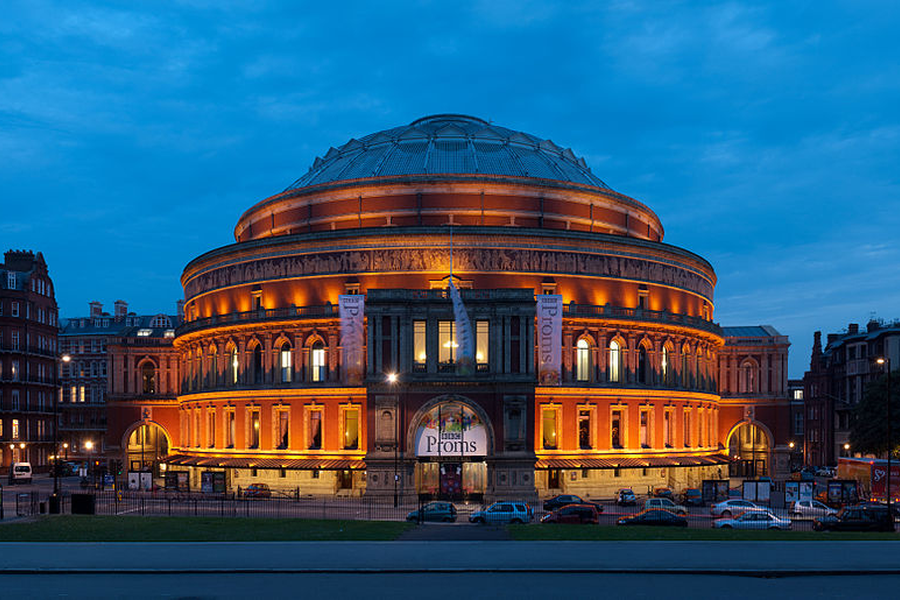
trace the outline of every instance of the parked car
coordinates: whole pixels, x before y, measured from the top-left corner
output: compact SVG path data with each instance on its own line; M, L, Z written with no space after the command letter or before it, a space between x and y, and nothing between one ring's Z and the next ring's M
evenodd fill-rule
M764 507L759 506L749 501L741 499L731 499L711 505L710 512L713 516L729 517L733 515L745 512L760 512L768 510Z
M658 487L653 490L653 497L660 498L667 498L674 501L674 494L672 489L668 487Z
M704 502L701 490L696 488L688 488L684 490L681 499L681 503L686 506L703 506Z
M712 528L731 529L770 529L791 530L792 524L790 519L778 517L768 510L764 512L745 512L735 517L726 517L713 520Z
M599 516L600 512L595 504L569 504L546 514L540 520L541 523L589 524L597 524L599 521Z
M33 473L31 464L28 462L14 462L9 471L9 484L24 483L28 484L32 482Z
M790 508L790 515L797 517L820 517L828 515L835 515L838 511L816 500L803 500L793 502Z
M533 511L526 503L522 502L498 501L483 509L472 513L469 517L469 521L473 523L489 524L530 523L533 519Z
M633 506L637 504L637 499L635 494L632 489L628 488L622 488L617 491L616 498L616 504L622 506Z
M864 505L853 505L844 507L834 515L828 515L815 519L813 523L813 529L817 531L894 531L894 520L889 514L886 506Z
M686 517L665 509L655 508L642 511L634 515L621 517L617 521L617 525L627 526L632 525L665 526L686 527L688 523Z
M584 500L576 495L565 494L559 495L544 501L542 509L549 512L570 504L590 504L595 506L599 513L603 511L602 505L592 502Z
M422 515L421 520L425 522L456 522L457 518L457 509L452 503L444 501L433 501L426 504L420 509L409 512L406 518L407 521L416 522L420 521L420 514Z
M272 493L268 485L264 483L255 483L247 486L243 491L243 496L251 498L266 498L271 497Z
M666 498L648 498L644 504L644 509L664 509L680 515L686 515L688 511L685 506L677 504L670 499Z

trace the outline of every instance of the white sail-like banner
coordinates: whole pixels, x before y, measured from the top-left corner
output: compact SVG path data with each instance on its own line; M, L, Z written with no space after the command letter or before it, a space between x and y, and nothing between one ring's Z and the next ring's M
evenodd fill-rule
M561 381L562 312L563 308L562 295L538 295L538 337L539 359L539 382L544 385L559 385Z
M457 349L456 357L458 374L465 375L471 375L475 371L474 352L474 341L471 323L459 292L450 277L449 291L454 311Z
M345 383L349 385L361 385L365 374L364 355L364 315L365 295L339 295L339 312L341 327L342 364Z

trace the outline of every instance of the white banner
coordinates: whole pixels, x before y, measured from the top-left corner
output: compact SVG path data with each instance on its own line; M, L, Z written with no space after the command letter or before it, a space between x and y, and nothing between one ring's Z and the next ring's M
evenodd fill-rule
M361 385L365 374L364 355L363 347L364 343L364 311L365 295L339 295L339 311L341 327L342 365L345 383L349 385Z
M447 402L439 405L430 410L419 425L416 431L415 447L417 456L440 456L463 457L467 456L482 457L487 455L487 434L485 425L475 412L461 403Z
M457 373L461 375L471 375L475 370L474 342L471 324L459 292L455 286L451 276L449 290L454 311L456 330L456 340L458 347L456 355L457 367Z
M562 315L563 308L562 295L538 295L538 335L539 357L539 382L543 385L559 385L561 380Z

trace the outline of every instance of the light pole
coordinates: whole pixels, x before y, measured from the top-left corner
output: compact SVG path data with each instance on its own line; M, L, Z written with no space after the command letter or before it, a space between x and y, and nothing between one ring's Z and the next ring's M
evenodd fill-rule
M394 417L395 425L394 456L394 477L393 504L395 508L399 506L398 491L398 481L399 475L398 471L399 449L399 434L400 430L399 417L399 413L400 401L398 396L396 404L396 408ZM397 374L392 372L386 375L386 382L390 385L392 390L395 390L395 387L398 382L398 378Z
M886 401L887 423L887 470L886 487L887 509L891 524L891 529L894 530L894 523L893 514L891 511L891 484L892 452L891 403L891 362L889 357L880 357L875 361L880 365L884 365L887 372L887 396Z
M59 426L59 398L62 389L61 385L60 368L59 362L57 364L57 372L56 374L57 388L54 399L54 423L53 427L54 439L54 454L53 467L54 475L53 500L51 504L51 512L55 512L52 509L55 506L57 514L59 507L58 500L60 491L59 472L60 468L59 461L59 436L58 432ZM71 360L71 356L67 354L63 354L59 359L60 362L67 363Z
M93 484L93 478L94 472L92 458L92 454L93 442L89 440L84 443L86 449L88 450L89 456L88 469L88 473L91 477L91 481Z

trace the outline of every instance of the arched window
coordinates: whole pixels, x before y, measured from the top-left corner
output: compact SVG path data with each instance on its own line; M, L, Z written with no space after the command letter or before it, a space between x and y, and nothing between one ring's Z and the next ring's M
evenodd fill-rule
M227 383L229 386L233 386L237 385L239 377L239 360L237 348L232 346L229 353L227 368Z
M143 363L141 369L142 391L143 394L156 394L155 368L154 365L148 361Z
M621 348L619 343L615 340L612 340L609 345L608 377L610 382L616 383L621 381Z
M576 358L575 373L577 381L590 381L591 359L591 349L587 340L582 338L577 341L576 348Z
M686 346L682 347L681 360L681 384L683 388L687 388L690 386L689 357L690 349Z
M750 394L757 393L758 389L757 370L756 364L752 360L748 359L741 363L740 370L739 384L740 388L740 393L745 394Z
M209 353L210 358L209 363L209 371L207 375L207 387L216 387L219 382L219 375L217 353L215 346L210 346Z
M282 383L289 383L292 379L292 362L291 347L288 342L284 342L281 347L280 351L279 362Z
M252 354L252 362L253 382L257 384L262 383L263 379L262 354L261 344L256 344L253 349Z
M670 352L668 346L663 346L662 350L661 363L661 373L662 379L665 385L671 385L670 375L671 371L670 364Z
M326 359L324 343L320 340L316 340L311 347L310 352L310 379L314 382L323 382L326 378Z
M643 345L639 347L638 356L638 367L637 372L638 378L638 382L642 384L648 384L647 354L646 349Z

